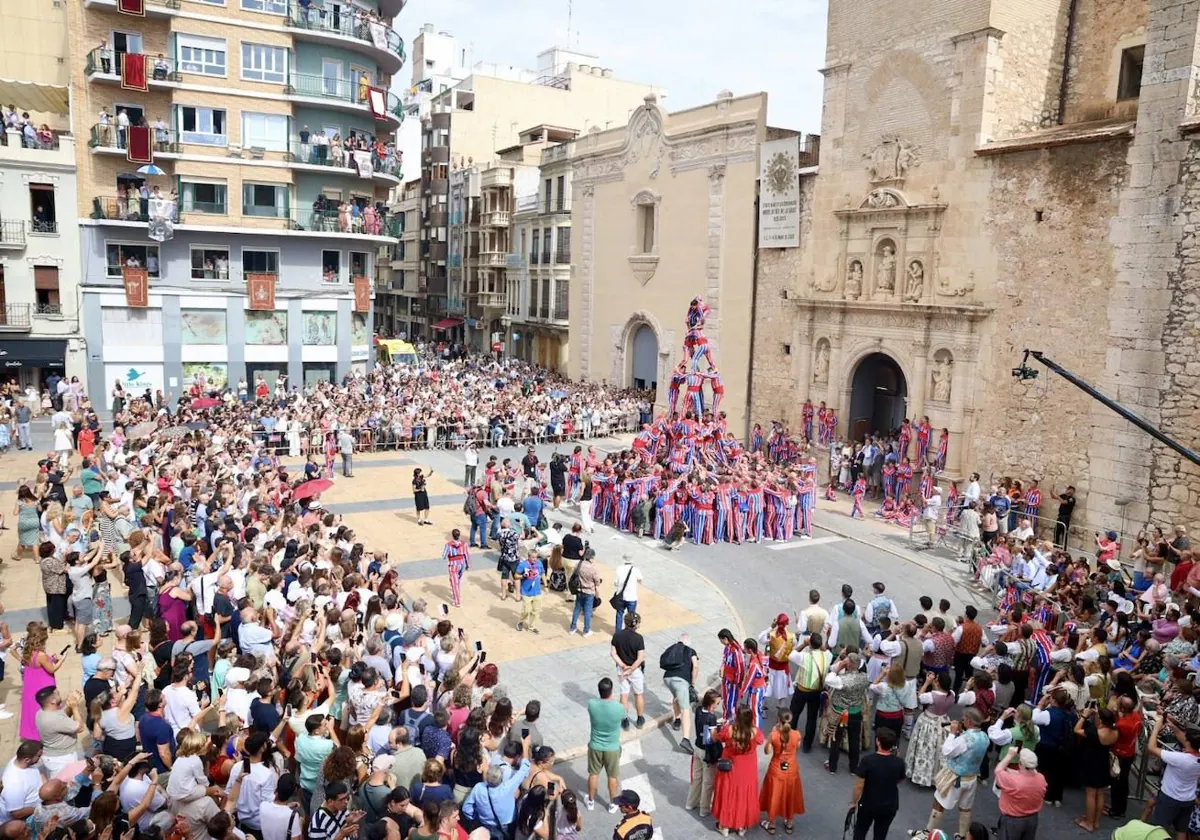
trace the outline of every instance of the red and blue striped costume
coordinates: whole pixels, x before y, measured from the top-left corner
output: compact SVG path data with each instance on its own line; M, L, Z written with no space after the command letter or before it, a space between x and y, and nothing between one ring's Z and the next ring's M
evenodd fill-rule
M744 675L740 692L740 700L742 705L748 706L752 714L753 726L757 728L761 727L764 713L764 700L768 677L768 670L761 654L755 653L747 657Z
M818 442L823 444L825 442L824 438L825 432L826 418L829 410L822 404L816 412L816 429Z
M853 505L850 517L854 519L856 512L859 518L865 518L865 514L863 510L862 504L866 493L867 487L865 479L860 476L855 482L853 488L852 493Z
M734 506L733 496L734 492L733 485L727 481L719 484L715 496L715 511L716 515L715 540L721 542L731 541L732 521Z
M918 424L916 431L917 439L917 463L922 465L926 464L930 442L932 430L931 426L927 423Z
M762 488L766 510L766 536L777 541L782 539L783 529L783 520L785 511L784 498L783 494L769 487Z
M894 498L896 478L896 465L891 461L887 461L884 465L882 472L884 498L889 499Z
M1044 630L1034 630L1031 637L1035 646L1031 666L1038 672L1029 699L1034 703L1038 702L1046 685L1052 677L1053 671L1051 664L1050 655L1054 648L1053 642L1049 634Z
M1026 493L1023 510L1024 514L1031 517L1031 523L1036 529L1037 518L1042 500L1042 495L1039 489L1035 487L1031 487Z
M928 469L923 471L919 487L922 499L930 497L932 495L935 485L935 480L933 472Z
M901 459L908 457L909 447L912 436L912 429L910 423L906 420L902 425L898 434L899 440L899 455Z
M722 652L721 668L722 698L724 709L724 718L733 720L737 709L746 672L746 663L741 645L726 643Z
M947 432L942 432L939 438L934 464L936 469L940 472L945 470L948 456L948 444L949 436Z
M703 414L704 409L703 400L703 383L706 376L696 371L687 374L686 380L687 384L687 392L685 404L697 417Z
M821 431L822 435L820 442L826 445L832 444L835 438L835 430L838 422L835 411L832 408L827 410Z
M755 424L751 437L750 444L750 449L751 453L756 454L762 450L764 443L764 438L762 429L759 424Z
M753 487L747 491L743 491L743 495L746 501L746 538L761 542L764 534L764 494L761 487Z
M573 501L577 499L578 493L582 491L581 477L583 470L584 458L582 452L577 453L572 453L569 460L568 473L567 495L569 500Z
M816 506L816 484L817 468L815 464L805 464L799 469L803 478L799 492L799 508L798 513L803 521L797 523L797 528L802 526L807 536L812 537L813 517Z
M449 540L444 548L443 559L447 563L452 602L455 607L461 606L461 582L466 570L469 570L469 549L466 543L460 540Z
M913 473L913 467L909 464L903 463L897 467L896 482L896 497L897 501L907 498L909 495Z
M806 400L802 408L802 424L804 436L807 441L813 441L813 428L814 408L811 402Z
M713 524L715 493L705 490L700 491L692 490L689 495L694 506L693 543L709 545L713 542Z

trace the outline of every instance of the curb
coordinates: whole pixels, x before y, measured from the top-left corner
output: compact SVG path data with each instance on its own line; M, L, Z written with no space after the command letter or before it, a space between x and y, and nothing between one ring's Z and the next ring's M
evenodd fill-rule
M738 611L722 589L715 584L708 576L668 554L663 559L686 569L719 595L732 615L738 638L745 638L746 634L744 622ZM641 739L673 721L673 713L669 711L661 715L647 720L646 726L640 729L632 726L628 732L623 731L620 744L624 745ZM586 755L588 747L584 745L556 752L556 761L571 761ZM702 689L698 685L697 690L701 696L709 689L718 687L719 678L707 683Z

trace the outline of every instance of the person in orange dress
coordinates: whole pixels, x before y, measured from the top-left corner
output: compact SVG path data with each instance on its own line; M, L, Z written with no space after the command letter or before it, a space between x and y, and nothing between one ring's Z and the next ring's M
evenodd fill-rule
M759 799L760 810L766 813L766 818L759 823L768 834L776 834L776 820L783 820L784 832L790 835L794 832L794 817L805 813L803 789L795 754L801 740L800 734L791 728L791 713L787 710L780 710L778 717L778 722L771 732L764 749L771 760L762 784Z
M732 829L741 837L749 827L758 822L760 813L757 768L757 747L764 742L763 733L753 724L754 714L748 706L739 706L736 711L734 722L723 727L716 736L723 746L721 759L718 764L714 790L712 814L722 835L727 836Z
M79 432L77 447L82 457L89 457L95 452L95 442L96 438L95 431L85 425Z

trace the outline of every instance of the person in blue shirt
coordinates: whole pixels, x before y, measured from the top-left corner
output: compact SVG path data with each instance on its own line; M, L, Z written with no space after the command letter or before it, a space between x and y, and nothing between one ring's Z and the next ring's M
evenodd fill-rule
M163 699L161 691L152 688L145 696L145 713L138 719L138 731L143 748L149 755L149 761L153 769L161 773L168 772L174 760L176 749L176 742L172 727L163 717Z
M997 491L992 494L989 500L994 506L998 524L999 534L1002 536L1006 535L1009 529L1008 515L1011 505L1008 496L1002 492Z
M474 785L462 803L461 811L468 819L477 821L481 826L486 827L493 836L503 836L507 827L513 823L516 817L516 804L515 793L530 772L530 739L528 735L522 742L523 757L517 769L506 776L503 766L493 765L487 769L485 780Z
M517 567L517 576L520 581L520 589L522 597L522 614L515 628L519 631L527 629L536 634L539 633L536 625L540 610L545 574L545 569L542 561L535 556L531 556L520 562Z
M523 513L532 527L538 528L541 520L544 505L544 501L540 496L536 494L540 488L535 488L535 491L526 496L518 506L517 510Z

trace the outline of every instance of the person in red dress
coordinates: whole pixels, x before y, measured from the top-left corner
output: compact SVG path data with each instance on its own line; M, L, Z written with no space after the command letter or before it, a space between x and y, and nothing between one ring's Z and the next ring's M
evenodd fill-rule
M753 712L746 706L738 706L733 723L725 725L716 735L723 748L715 781L712 814L722 835L727 836L732 829L741 836L760 820L759 787L757 771L757 747L764 743L764 735L753 724Z
M796 759L796 752L800 742L800 734L791 727L791 713L787 710L780 710L777 724L772 730L764 748L771 760L762 784L758 807L766 814L760 825L769 834L776 834L776 820L783 820L784 830L789 836L794 830L794 817L805 813L803 788Z

